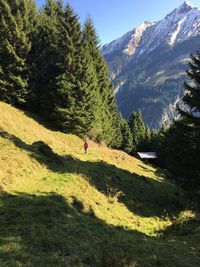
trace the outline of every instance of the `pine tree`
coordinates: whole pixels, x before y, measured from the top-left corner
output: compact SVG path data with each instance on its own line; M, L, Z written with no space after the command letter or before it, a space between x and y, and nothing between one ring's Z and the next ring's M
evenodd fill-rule
M51 113L53 109L54 105L55 97L55 81L57 77L61 73L60 69L59 60L59 51L58 47L59 41L58 20L57 17L59 5L58 5L52 0L47 0L43 9L42 8L39 16L38 16L36 25L35 29L31 38L32 42L32 46L29 59L31 66L30 84L31 86L31 95L29 101L29 109L31 109L35 112L42 114L46 118L51 119Z
M93 88L93 92L95 99L95 104L94 102L95 108L94 112L93 129L91 133L91 138L96 139L102 139L102 134L101 115L101 111L100 113L101 107L101 97L98 88L98 81L95 62L98 51L97 47L99 42L95 31L93 23L90 17L89 16L84 24L82 38L82 42L85 55L86 55L87 61L91 68L93 73L93 78L91 82L93 82L94 83Z
M133 147L132 148L133 144L132 135L130 130L128 122L126 120L122 119L121 121L121 125L122 139L121 147L120 148L124 151L128 153L130 153L132 151Z
M188 124L192 124L194 128L195 127L200 127L200 115L199 117L200 109L200 52L197 52L197 55L191 55L191 60L189 63L189 69L187 70L187 74L191 81L190 83L185 83L185 94L183 98L183 103L187 106L188 110L189 111L185 111L179 108L178 108L180 115L181 113L182 118L187 120Z
M144 138L141 142L140 149L140 151L152 151L152 143L151 134L151 130L147 125L145 128L145 133Z
M64 8L61 1L48 0L41 13L40 20L33 39L33 44L31 54L33 60L32 69L33 74L31 79L32 89L32 101L36 100L38 108L42 114L61 130L80 135L84 135L91 130L94 119L94 115L96 106L95 88L97 83L95 79L95 72L87 57L82 45L82 36L80 24L77 16L69 4Z
M168 145L167 144L167 136L169 132L169 129L164 123L158 131L154 130L156 129L152 130L151 139L152 140L151 142L153 149L157 154L158 156L158 160L159 166L165 167L165 163L168 156L166 156L167 154Z
M159 154L161 161L168 170L174 174L175 179L185 185L189 188L200 186L200 172L198 161L196 160L200 155L198 146L198 141L200 136L199 133L194 132L192 127L188 127L188 125L182 120L174 122L174 123L167 132L164 139L162 140L160 153Z
M112 136L112 140L111 138L110 143L111 146L116 148L120 147L121 142L122 138L122 133L120 133L120 126L119 128L120 122L120 118L117 106L116 101L114 97L113 91L114 91L111 85L110 84L110 89L108 93L108 97L107 106L109 114L109 118L108 122L110 122L107 124L108 128L107 129L109 136ZM110 131L108 130L110 129ZM110 128L109 127L110 125Z
M128 121L130 129L132 134L133 140L133 151L140 150L145 139L146 132L146 128L144 122L142 118L142 115L140 111L136 112L131 113L131 114Z
M95 92L97 86L97 82L95 78L95 72L91 63L87 52L82 45L82 35L79 21L77 16L69 4L68 4L65 10L64 19L60 21L61 30L59 31L60 35L60 43L62 43L62 47L59 47L61 61L59 65L64 65L63 72L56 80L56 90L57 98L54 111L54 115L56 119L56 122L62 130L80 135L82 136L86 134L92 129L95 118L96 102Z
M99 47L99 41L92 21L89 17L84 24L83 35L83 42L85 49L89 54L96 74L97 82L97 93L96 91L97 101L96 103L97 107L95 117L96 118L95 122L96 122L95 128L96 128L99 135L105 140L108 145L115 147L119 147L122 141L120 131L120 121L116 103L113 93L111 82L109 78L107 66Z
M5 101L13 105L23 106L27 100L28 90L28 71L27 60L31 45L29 38L29 36L31 29L30 15L28 7L29 2L25 0L14 0L10 1L2 0L0 2L0 92L1 100Z
M151 151L153 151L157 152L158 148L157 150L158 144L158 130L157 130L153 128L152 130L151 128L151 136L150 140L151 139L150 143Z
M166 134L164 156L165 154L165 164L168 169L172 172L176 174L176 177L181 177L183 178L182 182L189 187L200 187L200 171L199 164L197 159L200 158L200 115L199 117L200 111L200 54L198 51L196 56L191 55L191 61L189 64L189 68L187 71L190 81L185 84L185 93L183 97L183 101L185 104L185 110L182 110L179 106L178 108L181 118L172 125Z

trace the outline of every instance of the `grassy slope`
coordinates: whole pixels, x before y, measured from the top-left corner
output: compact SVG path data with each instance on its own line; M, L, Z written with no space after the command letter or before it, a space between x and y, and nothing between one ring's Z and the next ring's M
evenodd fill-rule
M109 149L91 142L88 156L83 153L83 142L75 136L49 130L28 116L4 103L0 103L1 116L0 121L0 189L0 266L96 266L109 267L132 266L200 266L200 254L199 227L194 209L187 207L182 191L171 182L159 171L120 151Z

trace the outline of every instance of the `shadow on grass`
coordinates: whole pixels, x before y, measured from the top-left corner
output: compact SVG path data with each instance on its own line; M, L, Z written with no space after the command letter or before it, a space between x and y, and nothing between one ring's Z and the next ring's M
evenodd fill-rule
M71 156L61 156L55 153L47 144L42 141L35 142L31 145L27 144L17 137L6 132L0 132L0 136L13 142L19 148L30 152L31 157L32 157L42 164L45 164L51 171L59 173L74 173L84 175L84 178L88 180L99 191L108 196L114 197L118 194L118 200L126 205L129 210L141 216L164 216L166 215L171 216L178 213L183 209L184 201L175 187L171 183L158 181L147 177L138 175L125 170L120 169L115 166L102 161L96 162L82 161Z
M166 237L175 236L185 237L185 242L187 242L187 236L192 234L196 234L199 235L200 233L200 218L198 214L197 216L188 218L189 219L183 222L176 220L172 225L167 227L163 232L162 230L162 235Z
M174 242L167 242L161 238L150 237L137 231L129 231L122 228L109 225L95 217L95 214L91 211L85 213L81 202L74 197L72 199L72 203L70 206L63 197L54 193L40 196L24 194L12 195L2 192L0 194L0 257L0 266L37 266L44 267L48 266L71 267L115 267L154 266L189 266L188 262L197 267L200 259L197 248L194 255L190 254L191 249L189 244L184 244L182 239L180 243ZM181 262L182 256L187 258L186 262Z
M74 198L71 206L67 203L63 197L54 193L42 196L38 196L25 194L13 195L2 192L0 194L0 203L1 207L0 214L0 266L30 266L87 266L117 267L124 266L130 266L131 263L136 262L135 258L139 257L129 245L130 238L133 236L141 242L146 243L147 241L143 240L143 235L137 232L129 232L122 229L107 225L95 217L93 212L84 213L80 206L82 203ZM79 207L76 206L79 202Z

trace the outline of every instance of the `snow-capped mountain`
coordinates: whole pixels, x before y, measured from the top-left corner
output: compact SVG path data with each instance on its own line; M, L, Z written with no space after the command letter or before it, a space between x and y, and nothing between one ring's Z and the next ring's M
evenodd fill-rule
M167 111L167 107L170 106L170 114L172 105L178 98L183 87L183 82L186 78L185 72L190 54L195 52L200 49L200 10L187 1L185 1L181 6L174 10L162 20L157 22L144 22L138 27L127 33L118 39L102 47L103 53L108 63L111 72L111 76L114 85L119 108L123 115L127 118L133 110L140 108L142 110L146 123L153 127L158 127L162 123L163 113L166 121Z
M111 42L110 44L103 46L103 53L106 54L113 52L114 50L121 49L125 53L129 55L133 55L134 54L143 34L146 29L154 24L155 23L147 22L146 21L144 22L136 28L122 36L122 37Z

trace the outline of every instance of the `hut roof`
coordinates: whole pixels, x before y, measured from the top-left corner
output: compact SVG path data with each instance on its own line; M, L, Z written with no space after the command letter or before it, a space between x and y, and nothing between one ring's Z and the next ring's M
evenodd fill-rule
M156 159L157 157L156 153L154 152L137 152L137 154L141 157L139 158L146 159Z

